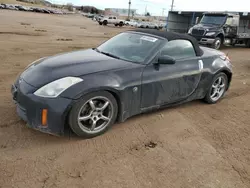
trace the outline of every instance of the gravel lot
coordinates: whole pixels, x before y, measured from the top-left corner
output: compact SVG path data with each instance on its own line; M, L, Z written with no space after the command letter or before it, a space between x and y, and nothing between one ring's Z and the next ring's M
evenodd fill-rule
M106 188L156 188L160 187L165 188L199 188L250 188L250 182L250 55L250 49L244 48L227 48L223 50L228 52L234 66L234 73L232 85L224 100L215 105L207 105L200 101L191 102L180 106L138 116L131 118L124 123L118 124L105 134L93 139L85 140L74 137L55 137L32 130L26 127L25 123L17 117L10 93L10 86L21 71L31 62L43 56L85 48L94 47L125 28L106 27L100 26L90 20L79 15L51 15L14 11L0 10L0 56L1 60L0 81L0 187L40 188L59 187L76 188L80 187L93 188L99 187Z

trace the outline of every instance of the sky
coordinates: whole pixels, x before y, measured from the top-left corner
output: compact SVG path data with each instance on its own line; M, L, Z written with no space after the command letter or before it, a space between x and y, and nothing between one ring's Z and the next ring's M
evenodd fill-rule
M193 11L233 11L250 12L250 0L236 0L238 1L232 0L174 0L174 10L182 11L186 10ZM171 6L172 0L131 0L131 8L136 9L139 14L145 13L146 6L147 7L147 11L156 16L162 16L162 15L166 16L168 11ZM72 3L75 5L83 5L83 6L87 5L94 6L99 9L112 8L128 8L128 0L50 0L50 2L63 4ZM163 13L163 8L165 9Z

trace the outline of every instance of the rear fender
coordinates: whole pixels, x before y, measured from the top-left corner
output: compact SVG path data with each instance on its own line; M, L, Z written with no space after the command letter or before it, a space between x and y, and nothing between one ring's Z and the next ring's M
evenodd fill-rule
M212 64L208 70L208 75L212 75L210 76L208 76L207 85L206 90L208 90L215 75L216 75L221 72L223 72L227 75L228 79L228 85L227 89L228 89L231 82L232 76L232 69L227 62L227 61L222 60L222 59L218 57L215 59L214 60Z

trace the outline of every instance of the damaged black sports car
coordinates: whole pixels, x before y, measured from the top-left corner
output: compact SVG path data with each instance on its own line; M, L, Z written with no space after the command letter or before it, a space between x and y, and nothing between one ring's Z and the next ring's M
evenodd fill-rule
M158 31L138 29L120 33L102 44L96 48L76 51L39 59L30 64L18 78L12 86L11 91L16 104L18 115L32 128L48 133L62 136L67 125L78 135L89 138L105 133L115 122L122 122L130 117L147 111L178 104L198 99L202 99L211 104L218 102L228 89L232 78L232 66L227 55L219 51L199 46L196 40L189 35Z

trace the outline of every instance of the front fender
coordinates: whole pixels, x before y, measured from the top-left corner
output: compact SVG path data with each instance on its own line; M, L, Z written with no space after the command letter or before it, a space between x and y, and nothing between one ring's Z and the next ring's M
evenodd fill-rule
M88 93L99 91L107 91L111 93L115 97L119 107L118 112L118 121L123 121L128 118L136 114L140 113L141 93L141 74L130 74L130 76L126 74L123 77L122 73L118 74L114 73L102 73L98 74L92 74L83 76L83 81L71 87L62 93L61 96L62 97L73 99L75 101L81 98ZM127 79L130 78L131 80Z
M217 31L214 36L218 37L222 37L223 41L225 37L225 35L224 31L225 30L221 29Z
M122 90L121 83L116 79L112 78L112 76L108 75L100 74L102 75L88 75L83 77L83 81L71 87L65 91L60 95L63 97L68 98L76 100L80 98L86 94L91 92L103 90L111 90L119 95L121 88Z

